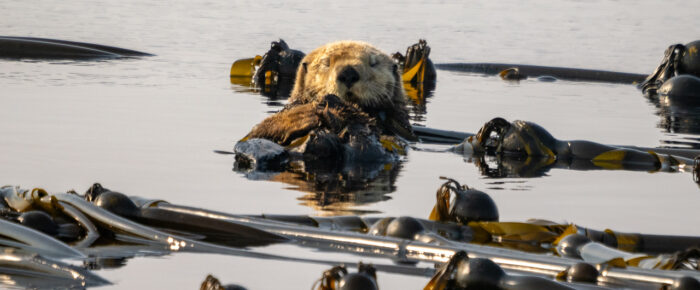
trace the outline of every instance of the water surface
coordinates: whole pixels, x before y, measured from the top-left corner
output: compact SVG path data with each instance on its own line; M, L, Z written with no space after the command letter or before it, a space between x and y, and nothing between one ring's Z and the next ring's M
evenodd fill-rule
M434 62L507 62L650 73L660 61L667 46L697 39L699 2L680 1L469 1L464 3L419 1L353 1L330 3L323 1L133 1L104 2L84 1L0 1L0 31L6 35L56 38L112 45L154 53L157 57L103 61L0 61L0 171L1 183L44 188L53 192L75 189L82 192L95 182L129 194L165 199L171 202L234 213L253 214L267 213L322 215L343 213L344 209L310 206L308 196L285 183L250 180L232 170L233 157L212 153L216 149L229 150L249 129L278 107L268 105L268 99L229 83L228 68L234 60L264 53L273 39L284 38L292 47L306 52L326 42L344 39L365 40L388 52L401 51L421 38L427 38ZM494 179L482 176L474 163L454 154L411 151L381 200L345 206L377 215L428 217L443 174L487 192L496 200L503 221L521 221L530 217L576 223L594 228L665 234L700 235L698 207L700 194L689 173L551 170L543 177ZM605 143L655 147L679 142L696 144L697 132L666 126L656 106L644 98L635 86L616 84L524 81L510 84L494 77L439 71L437 86L419 122L430 127L474 132L492 117L528 120L540 124L559 139L582 139ZM115 284L113 288L196 288L208 273L257 290L295 286L306 290L327 266L210 255L176 254L164 257L131 259L124 267L97 272ZM422 287L428 279L379 274L380 288ZM274 246L257 251L315 257L329 255L291 246ZM357 261L357 257L337 254L338 260Z

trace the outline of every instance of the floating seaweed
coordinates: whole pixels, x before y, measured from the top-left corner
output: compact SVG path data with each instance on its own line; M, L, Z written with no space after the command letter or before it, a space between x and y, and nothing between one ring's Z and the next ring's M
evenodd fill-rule
M73 193L43 194L41 190L24 191L11 187L4 187L4 199L9 201L10 192L20 197L31 191L41 204L30 203L26 208L33 207L56 214L56 208L47 207L48 202L79 210L98 230L100 237L93 243L79 250L90 258L80 257L89 269L116 267L124 264L124 259L145 255L165 255L175 252L211 253L324 264L339 264L338 261L315 260L258 253L234 247L225 238L240 237L250 241L246 246L285 242L321 250L352 253L368 257L381 257L400 262L400 265L375 265L376 270L422 276L432 275L434 271L413 267L411 263L422 261L451 265L458 259L464 264L467 257L477 264L488 264L504 273L494 280L499 284L546 285L576 288L574 284L564 284L551 280L569 278L576 282L597 282L600 287L611 281L628 287L658 285L670 285L681 280L695 281L700 275L697 269L697 250L684 249L688 244L697 244L700 238L630 234L609 231L597 231L572 225L560 225L549 222L498 222L496 217L486 217L487 221L449 218L453 216L467 217L469 213L455 211L470 211L471 198L456 198L450 203L465 203L458 206L436 206L436 211L449 210L433 217L449 217L440 221L421 220L409 217L391 218L275 216L276 215L248 216L231 214L171 204L164 201L129 197L96 184L82 196ZM438 192L438 200L449 200L450 193L471 190L450 179ZM682 253L674 255L637 255L632 251L667 252L683 248ZM31 253L31 248L5 244L4 246ZM591 268L580 263L598 264L594 277L590 275ZM510 276L513 271L536 276ZM563 257L538 254L548 251ZM434 280L446 275L442 269ZM675 271L657 270L679 268ZM650 261L658 261L652 268ZM12 204L24 204L16 200ZM577 234L584 233L582 240Z

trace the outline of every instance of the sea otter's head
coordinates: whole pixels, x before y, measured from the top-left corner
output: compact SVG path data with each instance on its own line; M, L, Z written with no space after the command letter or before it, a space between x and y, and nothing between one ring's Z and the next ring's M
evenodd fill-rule
M318 99L326 95L335 95L347 102L357 104L365 108L390 108L404 104L406 98L397 64L386 54L366 43L354 41L341 41L324 45L309 53L303 60L297 72L297 77L292 94L292 101L310 102Z

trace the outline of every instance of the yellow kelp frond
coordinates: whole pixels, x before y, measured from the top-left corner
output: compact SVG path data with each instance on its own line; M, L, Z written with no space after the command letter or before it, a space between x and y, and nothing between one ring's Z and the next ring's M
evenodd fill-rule
M379 140L382 145L384 149L390 152L396 153L400 155L406 155L406 152L401 142L394 137L392 136L382 135Z
M623 169L622 162L627 154L626 150L622 149L617 149L613 150L607 151L598 155L592 159L592 163L596 166L606 169Z
M417 75L421 78L417 81L421 82L422 81L422 77L419 73L423 67L424 65L425 60L423 57L422 59L418 61L418 63L411 68L404 68L404 72L402 75L402 80L405 82L410 82Z
M232 65L230 72L230 77L245 77L252 78L255 72L255 66L259 64L262 58L261 56L257 55L253 58L249 58L236 60Z

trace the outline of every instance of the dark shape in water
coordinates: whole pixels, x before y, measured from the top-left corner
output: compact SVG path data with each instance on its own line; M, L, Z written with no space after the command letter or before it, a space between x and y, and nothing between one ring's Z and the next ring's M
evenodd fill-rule
M281 39L278 41L272 41L270 50L263 55L259 66L252 79L254 85L261 89L260 93L273 99L285 99L289 96L294 85L297 69L305 54L298 50L290 49L286 42Z
M487 194L478 190L472 189L465 185L460 185L456 180L442 177L440 178L449 180L438 189L436 198L437 198L436 204L430 215L430 219L443 222L452 221L466 225L470 222L475 221L498 221L499 217L497 206L491 197ZM451 193L454 194L454 199L451 203Z
M426 143L439 144L456 144L462 142L467 138L476 134L471 133L446 130L439 129L421 126L413 126L413 130L417 137L419 138L420 142Z
M502 157L506 160L524 160L524 164L517 166L518 170L528 168L527 172L542 172L541 168L554 167L580 170L597 169L614 169L648 171L677 171L693 165L693 161L685 155L665 155L669 152L675 152L697 154L697 152L659 148L638 148L631 146L611 146L583 140L563 141L555 139L552 135L543 128L535 123L517 120L511 123L501 118L494 118L483 126L475 136L469 137L462 143L452 148L455 151L470 154L482 154Z
M600 274L598 270L592 265L588 263L581 262L573 265L569 267L566 272L566 277L567 282L577 282L592 283L596 283Z
M42 211L33 210L22 213L17 219L19 223L30 228L40 231L48 235L53 236L58 235L58 226L48 214Z
M678 68L681 73L694 75L696 76L700 76L700 40L696 40L685 45L685 49L681 55Z
M495 63L444 63L434 65L438 69L452 71L478 73L492 75L496 75L506 70L517 69L517 77L521 79L529 77L547 77L542 81L549 81L553 78L557 79L575 81L606 82L613 83L633 84L641 82L647 76L643 74L628 73L607 71L586 69L570 68L530 65Z
M559 241L556 247L556 249L560 256L580 259L581 257L579 250L582 246L592 241L587 237L583 235L579 234L572 234L568 235Z
M669 133L680 133L700 135L700 78L687 74L673 77L669 79L653 94L649 93L645 95L650 103L656 107L656 113L660 118L658 127ZM691 137L685 137L681 139L663 140L661 141L673 147L680 147L700 149L700 139Z
M658 90L658 95L662 98L661 102L669 106L700 106L700 78L693 75L686 74L675 76L665 81Z
M411 217L404 216L393 219L388 225L386 229L386 235L399 238L412 240L415 239L416 235L426 230L422 223L415 219Z
M218 279L210 274L209 274L202 283L200 287L200 290L245 290L247 289L243 287L238 285L232 284L223 285Z
M432 61L429 57L431 49L427 44L426 40L420 38L419 42L408 47L404 56L399 52L394 53L392 57L397 64L402 68L402 75L403 81L408 83L414 86L423 85L430 87L434 87L436 80L436 72L435 67Z
M467 289L500 289L499 284L500 280L506 275L505 271L499 266L490 260L483 258L475 258L473 259L468 259L457 266L455 277L455 281L458 286Z
M372 278L367 275L360 273L350 273L341 278L339 285L339 290L374 290L378 289L376 282Z
M345 265L334 266L330 269L325 271L320 279L315 282L311 289L316 290L374 290L378 289L376 281L376 269L371 265L360 263L358 265L358 272L354 273L349 273Z
M700 47L700 40L683 45L678 43L670 46L666 50L660 65L656 68L654 72L647 77L639 86L643 91L645 95L651 95L656 94L658 89L662 86L662 84L673 77L685 74L700 76L700 56L698 55Z
M448 263L444 264L423 289L428 290L457 289L480 289L489 290L512 289L522 289L526 290L535 289L576 289L559 282L535 276L509 275L498 265L489 259L483 258L469 258L464 250L454 254Z
M673 290L695 290L700 289L700 282L696 279L692 277L685 276L674 280L673 284L666 288L666 289Z
M27 37L22 37L0 36L0 58L23 58L46 59L89 59L152 56L152 54L121 48L103 45L54 39Z

